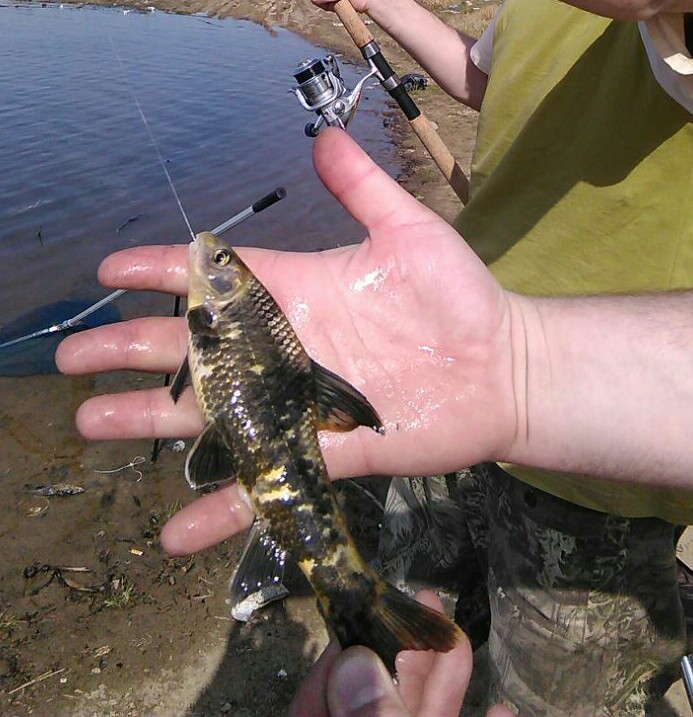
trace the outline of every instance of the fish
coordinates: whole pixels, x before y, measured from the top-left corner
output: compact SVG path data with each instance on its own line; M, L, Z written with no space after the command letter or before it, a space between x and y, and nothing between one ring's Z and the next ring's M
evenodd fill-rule
M281 562L286 552L295 560L317 596L318 608L344 648L359 644L374 650L394 675L396 654L403 650L449 651L459 642L462 632L451 619L421 604L382 579L360 556L335 495L318 442L319 430L350 431L364 426L382 434L383 422L365 396L345 380L312 359L301 344L287 317L261 282L231 247L209 232L201 232L190 245L188 306L186 316L189 332L187 356L172 383L171 396L176 402L189 378L206 425L185 459L185 477L192 488L201 489L234 479L257 516L251 532L256 547L263 547L271 562Z
M71 496L81 494L86 491L83 487L75 485L60 483L55 484L29 485L25 486L26 491L31 494L49 497L56 497Z

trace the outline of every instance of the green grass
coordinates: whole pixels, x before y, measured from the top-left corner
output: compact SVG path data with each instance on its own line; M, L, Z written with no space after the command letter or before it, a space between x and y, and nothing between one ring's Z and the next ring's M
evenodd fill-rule
M134 584L124 576L121 575L120 578L113 580L110 586L110 590L108 595L104 601L104 606L109 609L124 609L132 602L134 595Z

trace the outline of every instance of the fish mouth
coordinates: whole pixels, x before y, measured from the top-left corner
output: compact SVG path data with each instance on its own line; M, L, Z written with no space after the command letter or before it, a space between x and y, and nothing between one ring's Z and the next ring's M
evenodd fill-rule
M197 236L188 246L188 307L198 306L204 302L204 293L202 293L199 278L199 268L200 250L197 241Z
M200 235L198 234L195 239L189 244L188 255L188 308L193 308L204 304L208 293L205 283L206 272L203 266L204 262L204 249L200 245L199 241Z

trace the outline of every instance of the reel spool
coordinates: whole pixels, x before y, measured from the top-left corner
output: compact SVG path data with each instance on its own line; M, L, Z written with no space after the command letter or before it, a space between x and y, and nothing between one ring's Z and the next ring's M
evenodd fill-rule
M290 90L295 94L303 108L318 115L318 119L312 123L308 123L304 129L306 135L315 138L323 125L340 127L344 130L355 113L365 81L377 72L373 68L350 92L345 85L338 64L333 55L328 55L321 59L312 59L300 63L293 75L298 85Z

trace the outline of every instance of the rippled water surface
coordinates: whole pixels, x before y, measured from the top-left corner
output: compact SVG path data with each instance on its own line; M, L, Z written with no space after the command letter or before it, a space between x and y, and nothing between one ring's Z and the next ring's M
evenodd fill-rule
M324 248L357 241L364 233L327 194L313 173L310 156L312 141L303 135L303 126L312 118L289 92L297 62L326 53L285 30L274 33L248 22L106 9L32 5L0 7L0 324L42 304L65 298L97 298L106 293L96 285L95 274L99 261L112 250L141 243L187 242L190 238L156 153L160 152L195 231L212 228L279 185L287 187L287 199L228 233L232 243L298 250ZM381 119L386 108L384 93L379 88L367 90L350 132L383 167L395 173L395 157ZM121 299L124 314L137 312L152 302L142 294ZM353 85L365 68L341 63L348 87ZM157 145L150 140L138 103Z

